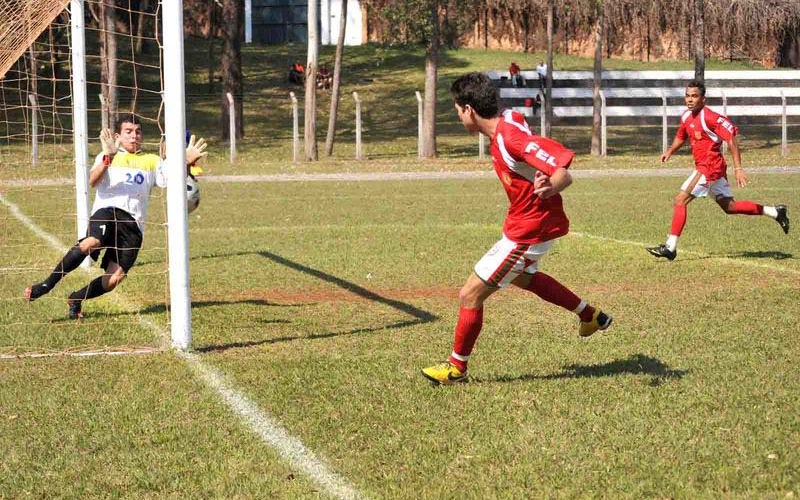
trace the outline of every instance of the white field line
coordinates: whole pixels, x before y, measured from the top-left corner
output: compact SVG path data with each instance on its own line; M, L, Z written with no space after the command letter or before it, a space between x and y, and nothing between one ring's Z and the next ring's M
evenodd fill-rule
M186 361L197 378L220 395L222 399L244 424L259 436L263 442L276 450L281 458L289 463L291 467L301 471L322 488L324 492L335 498L353 500L368 498L353 488L348 481L332 470L298 439L294 437L274 419L243 394L232 387L221 373L194 354L176 350L177 356ZM58 239L42 230L23 214L19 208L0 195L0 201L27 227L46 241L51 247L60 252L64 252L68 249ZM141 323L156 334L158 340L164 350L169 343L169 332L149 319L137 316ZM117 294L117 298L127 308L133 308L122 294Z
M0 355L0 360L27 359L34 359L52 357L82 357L105 356L113 356L136 355L160 353L165 351L160 349L149 347L143 348L114 350L93 350L79 351L37 352L14 354L4 354Z
M350 173L269 174L261 175L203 175L201 182L300 182L323 181L389 181L412 180L467 179L495 178L495 173L489 169L478 171L400 172ZM578 168L571 170L575 178L660 177L688 176L691 169L682 168L632 169L592 169L582 170ZM51 179L13 180L0 181L0 187L10 188L63 186L74 184L74 179L66 178ZM788 167L770 166L747 169L748 174L754 175L763 174L793 174L800 173L800 166Z
M705 253L685 250L680 250L679 254L686 254L703 258L710 258L714 261L729 263L746 267L765 269L782 273L800 275L800 270L767 264L729 257L723 257ZM641 242L598 236L580 232L570 231L567 235L582 238L584 238L630 246L634 246L644 248L649 245Z

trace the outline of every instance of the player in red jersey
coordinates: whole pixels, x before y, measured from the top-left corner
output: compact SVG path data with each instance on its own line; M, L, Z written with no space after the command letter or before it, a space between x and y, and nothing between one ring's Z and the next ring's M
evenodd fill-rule
M706 89L703 83L695 80L688 83L685 95L687 109L681 117L681 123L673 143L667 151L662 154L660 162L665 162L689 139L695 164L695 169L682 185L680 191L675 198L671 228L665 244L647 248L648 252L655 256L674 260L677 255L677 242L687 220L687 205L696 198L706 196L711 193L722 210L728 214L765 215L774 218L787 235L789 231L789 222L786 205L763 206L750 201L735 201L727 176L727 165L720 149L723 141L729 144L733 159L735 176L738 187L745 187L749 181L741 165L741 156L737 140L738 128L728 118L717 113L705 106L705 95Z
M466 380L468 361L483 324L483 303L496 291L511 284L534 293L543 299L573 312L580 317L579 335L586 337L611 325L612 317L589 305L558 281L538 270L539 262L557 238L567 234L570 225L559 193L570 185L572 180L568 169L575 154L556 141L534 135L520 113L510 110L498 112L499 100L497 89L489 78L481 73L468 73L454 81L450 89L458 116L469 133L480 132L491 138L491 153L494 169L504 187L510 203L503 229L503 237L478 262L460 292L460 307L452 353L447 361L422 369L423 375L437 384L450 384Z

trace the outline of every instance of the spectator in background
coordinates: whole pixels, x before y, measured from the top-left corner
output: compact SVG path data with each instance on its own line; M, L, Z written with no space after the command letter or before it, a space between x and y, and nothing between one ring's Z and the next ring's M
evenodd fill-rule
M540 60L538 66L536 67L536 71L538 75L540 87L540 90L543 92L546 86L547 72L547 66L544 62Z
M511 84L515 87L520 86L525 86L522 80L522 76L520 72L520 68L517 63L512 61L509 67L509 72Z
M295 61L292 67L290 68L288 78L291 83L300 84L304 83L305 77L305 73L303 65L299 61Z
M317 85L318 89L327 90L331 88L332 84L332 76L326 64L322 64L319 70L317 77Z

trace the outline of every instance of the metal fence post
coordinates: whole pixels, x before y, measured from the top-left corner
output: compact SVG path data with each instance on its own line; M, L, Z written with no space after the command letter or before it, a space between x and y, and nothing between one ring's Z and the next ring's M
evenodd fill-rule
M423 100L421 95L419 91L415 91L416 97L418 104L418 158L422 158L423 127Z
M361 106L361 101L359 97L358 92L354 91L353 96L356 105L355 109L356 131L356 139L355 158L359 160L363 159L362 148L362 129Z
M485 138L484 134L479 132L478 134L479 140L478 142L479 150L478 158L482 160L484 159L485 153Z
M229 127L230 149L230 163L233 164L236 158L236 115L234 98L230 92L227 93L227 98L229 105Z
M782 133L781 138L781 156L785 158L788 154L787 133L787 111L786 98L785 94L783 90L780 91L782 107L781 124Z
M33 94L29 94L28 98L31 104L31 162L33 167L37 167L39 153L38 149L38 110L36 96Z
M546 97L541 93L541 102L539 107L540 115L540 134L542 137L546 137L546 115L545 111L546 107Z
M661 89L662 103L662 152L667 151L668 147L668 131L667 120L668 116L667 105L667 99L665 94L664 89Z
M601 156L607 156L607 118L606 113L607 111L605 94L602 90L599 92L601 100Z
M291 100L292 106L293 125L292 140L293 147L292 148L292 159L293 163L297 163L298 159L299 141L298 109L298 101L296 96L294 92L290 92L289 95Z
M724 91L721 91L723 112L722 114L727 117L727 98ZM722 151L723 155L727 153L727 142L723 141L722 142Z

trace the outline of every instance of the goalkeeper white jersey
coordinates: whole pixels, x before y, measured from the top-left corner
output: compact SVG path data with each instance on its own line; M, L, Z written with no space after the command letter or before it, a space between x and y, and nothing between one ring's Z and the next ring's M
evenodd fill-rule
M144 223L147 212L150 194L154 186L166 187L166 177L161 159L158 155L140 152L132 153L120 149L113 159L111 164L96 186L96 192L92 212L108 207L114 207L124 210L134 218L140 230L144 233ZM102 165L103 157L102 153L97 156L92 169L97 168Z

